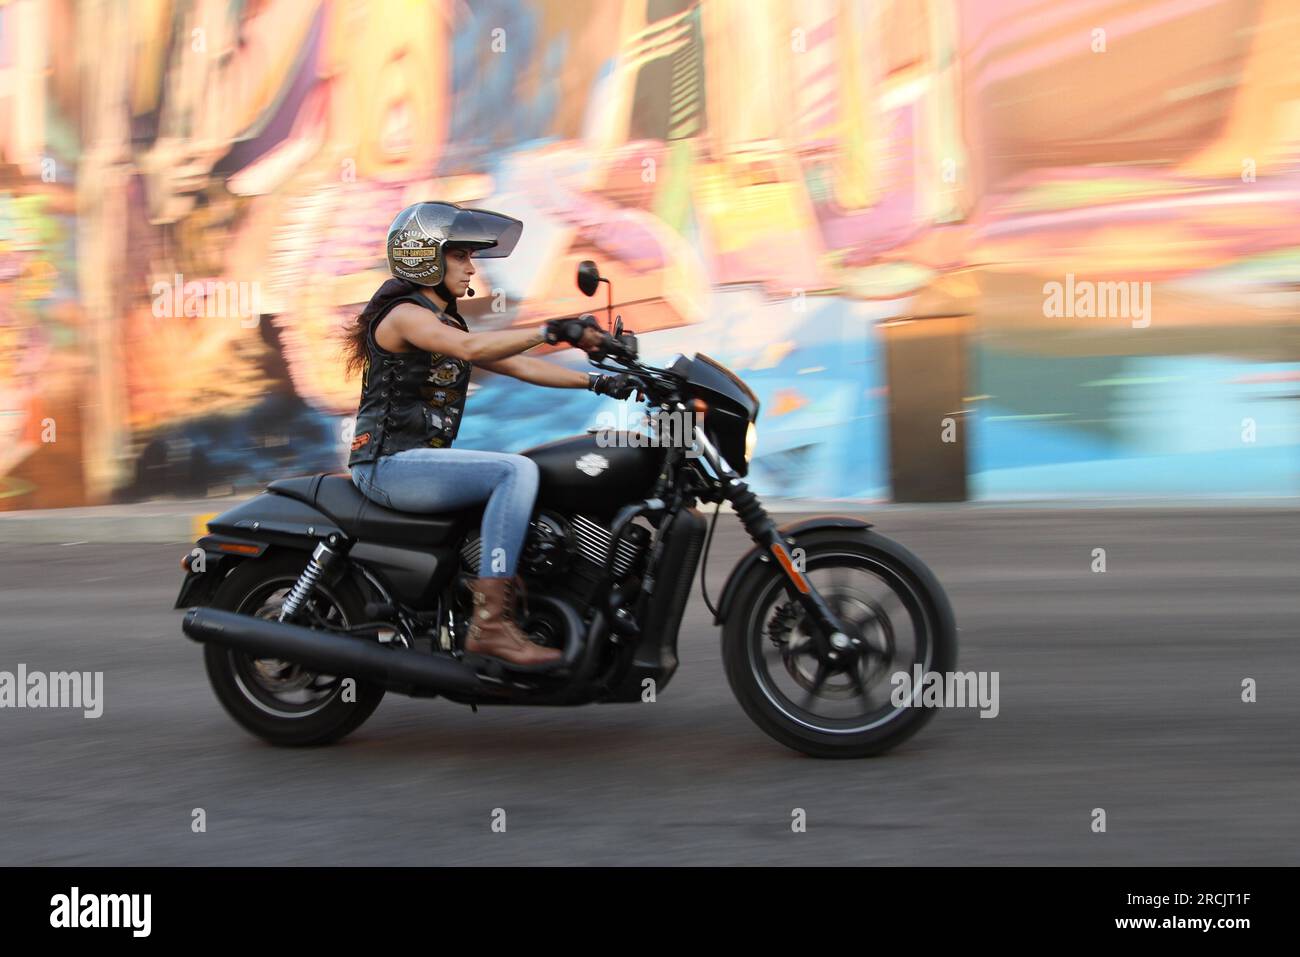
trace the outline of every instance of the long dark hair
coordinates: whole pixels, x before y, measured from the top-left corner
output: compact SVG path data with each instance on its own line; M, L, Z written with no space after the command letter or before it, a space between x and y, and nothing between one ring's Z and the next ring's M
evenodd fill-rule
M342 350L346 358L345 373L350 377L360 373L369 355L367 337L368 329L376 316L391 299L397 296L408 294L418 288L415 284L403 279L391 278L383 283L371 298L363 310L346 325L341 336L342 342Z
M415 293L427 288L413 282L395 277L389 279L382 284L361 312L346 325L341 336L343 352L346 358L345 372L349 377L359 374L368 356L367 331L377 315L395 298ZM431 289L447 302L446 313L459 316L454 297L450 295L442 284Z

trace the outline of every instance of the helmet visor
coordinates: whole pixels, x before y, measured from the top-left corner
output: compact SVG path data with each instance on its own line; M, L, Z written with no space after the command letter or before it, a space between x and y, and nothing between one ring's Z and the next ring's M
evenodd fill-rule
M522 232L523 224L520 220L494 211L470 208L464 208L457 211L446 231L445 245L466 247L477 250L477 258L504 258L512 252Z

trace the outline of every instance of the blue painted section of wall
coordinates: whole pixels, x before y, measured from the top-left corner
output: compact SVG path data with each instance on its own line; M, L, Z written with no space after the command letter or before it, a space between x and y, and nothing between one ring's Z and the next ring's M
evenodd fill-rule
M1255 363L1232 357L1215 355L1083 357L1006 356L983 353L976 357L978 391L991 397L975 404L970 447L971 497L980 499L1056 495L1300 495L1300 363Z

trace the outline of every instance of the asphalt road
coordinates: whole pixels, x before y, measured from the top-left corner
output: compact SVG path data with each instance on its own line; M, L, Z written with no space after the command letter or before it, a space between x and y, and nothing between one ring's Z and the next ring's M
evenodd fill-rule
M886 757L850 762L821 762L784 749L752 726L725 686L716 631L695 597L680 638L681 670L655 703L562 709L481 709L389 696L369 722L340 745L316 750L277 750L247 735L223 713L206 683L199 648L180 634L181 611L172 611L184 545L0 545L0 669L104 671L105 711L97 720L66 710L0 709L0 864L192 865L393 864L1300 864L1300 614L1300 522L1286 510L890 509L874 517L880 530L918 552L946 585L960 625L960 667L1000 674L1000 714L990 721L973 710L942 712L920 735ZM713 592L746 543L727 518L709 568ZM1107 572L1092 572L1092 549L1106 548ZM1257 681L1257 702L1241 701L1242 679ZM791 831L793 808L806 811L806 833ZM491 831L493 809L506 810L506 833ZM1106 832L1092 831L1094 808L1106 809ZM195 807L206 813L206 832L190 829Z

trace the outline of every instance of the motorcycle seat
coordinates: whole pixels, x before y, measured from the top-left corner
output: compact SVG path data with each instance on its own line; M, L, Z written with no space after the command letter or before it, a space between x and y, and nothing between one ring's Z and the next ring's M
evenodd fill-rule
M467 523L478 515L477 509L431 514L412 513L386 508L365 497L352 481L348 471L276 480L267 485L269 491L296 499L314 507L326 514L349 536L367 542L421 548L454 544L467 528Z

